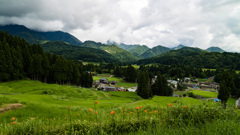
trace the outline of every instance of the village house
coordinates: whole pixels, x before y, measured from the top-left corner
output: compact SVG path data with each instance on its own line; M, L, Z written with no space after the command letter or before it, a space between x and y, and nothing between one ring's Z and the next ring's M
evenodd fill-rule
M176 89L177 87L177 81L173 80L167 80L169 84L175 85L174 86Z
M137 87L132 87L134 88L128 88L127 91L131 92L135 92L137 89Z
M112 85L116 85L116 81L112 81L111 84Z
M188 77L185 77L184 80L184 82L190 82L192 80Z
M106 86L104 89L104 90L109 91L117 91L116 87L114 87Z
M122 87L118 88L118 91L126 91L126 88Z
M108 84L109 83L107 79L105 78L100 78L100 83Z

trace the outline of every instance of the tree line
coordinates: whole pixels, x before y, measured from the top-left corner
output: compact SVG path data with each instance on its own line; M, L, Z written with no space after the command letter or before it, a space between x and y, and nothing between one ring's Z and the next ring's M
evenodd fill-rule
M80 85L84 87L91 87L93 81L92 77L86 70L85 66L81 63L69 59L65 59L60 56L44 52L40 45L32 45L28 44L25 40L18 37L10 35L6 32L1 31L0 34L0 82L4 82L13 80L17 80L29 78L33 80L37 80L48 83L69 84Z
M178 50L173 50L158 56L146 59L140 60L135 63L140 64L145 64L156 63L166 65L174 65L172 64L179 65L188 65L193 67L204 68L209 68L213 69L222 68L229 69L240 70L240 54L238 53L222 52L224 53L214 52L209 52L194 48L193 48L186 47Z

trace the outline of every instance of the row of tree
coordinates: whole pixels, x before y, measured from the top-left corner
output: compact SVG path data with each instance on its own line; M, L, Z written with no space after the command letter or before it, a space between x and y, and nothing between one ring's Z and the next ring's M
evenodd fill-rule
M71 84L80 85L84 87L91 87L93 79L91 75L86 71L84 66L80 63L65 59L60 56L44 52L42 48L38 45L29 45L25 40L15 36L10 35L6 32L0 32L0 82L23 79L26 78L30 78L34 80L39 80L48 83L66 84L65 83Z

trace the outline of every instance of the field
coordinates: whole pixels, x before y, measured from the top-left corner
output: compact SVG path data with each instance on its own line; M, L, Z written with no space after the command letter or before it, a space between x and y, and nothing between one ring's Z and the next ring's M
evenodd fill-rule
M47 84L36 81L24 80L26 81L16 81L4 83L0 83L0 108L3 109L14 104L21 104L21 107L10 110L3 110L0 114L0 134L237 134L240 130L238 127L239 123L239 111L230 105L227 109L223 109L220 103L210 102L204 100L200 100L188 97L184 98L176 97L167 97L155 96L151 99L144 100L132 92L104 92L91 89L80 88L73 86L62 86L54 84ZM235 99L231 99L231 104L234 104ZM203 94L199 92L197 94Z

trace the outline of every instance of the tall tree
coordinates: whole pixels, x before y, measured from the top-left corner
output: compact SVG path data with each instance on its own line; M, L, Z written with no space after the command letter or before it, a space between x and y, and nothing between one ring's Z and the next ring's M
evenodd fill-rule
M218 94L218 98L221 99L221 103L222 103L224 108L226 108L226 104L228 99L230 96L231 90L234 89L235 89L234 82L233 83L233 78L230 74L229 71L224 71L223 74L222 79L220 84L220 88Z
M152 98L152 92L150 88L150 81L149 76L147 72L144 71L140 73L138 78L138 82L137 95L138 95L143 98L146 99L150 98L151 96Z
M126 70L125 75L125 80L131 82L135 82L137 78L137 72L133 66L129 64Z
M151 90L152 88L153 95L164 96L171 96L173 92L173 90L168 85L167 79L163 76L159 74L157 77L157 78L156 82L152 85Z

